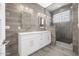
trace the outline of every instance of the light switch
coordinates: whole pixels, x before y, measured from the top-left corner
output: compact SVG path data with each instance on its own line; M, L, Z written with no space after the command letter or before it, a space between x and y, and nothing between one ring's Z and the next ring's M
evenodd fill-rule
M18 27L19 31L21 28L19 25Z

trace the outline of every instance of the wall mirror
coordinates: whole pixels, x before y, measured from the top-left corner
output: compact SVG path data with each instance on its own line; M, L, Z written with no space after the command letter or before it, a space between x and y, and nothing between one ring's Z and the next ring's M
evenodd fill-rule
M45 23L46 25L45 21L45 18L43 17L39 17L39 24L40 28L45 28Z

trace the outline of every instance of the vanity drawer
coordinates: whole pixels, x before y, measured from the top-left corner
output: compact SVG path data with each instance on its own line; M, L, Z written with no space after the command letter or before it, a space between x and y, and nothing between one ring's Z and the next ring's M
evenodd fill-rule
M28 39L37 37L40 38L41 34L40 36L40 32L39 34L30 34L20 35L19 37L22 39Z

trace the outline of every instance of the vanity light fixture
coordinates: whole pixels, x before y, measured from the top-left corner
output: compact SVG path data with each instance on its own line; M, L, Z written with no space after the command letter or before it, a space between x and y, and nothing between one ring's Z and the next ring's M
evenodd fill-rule
M46 15L42 13L37 13L38 16L42 17L46 17Z
M25 6L24 8L24 12L28 12L29 14L29 8Z
M33 15L33 9L28 7L21 4L22 5L18 5L17 8L17 9L20 13L25 12L29 13Z
M24 6L23 5L19 5L18 7L17 5L17 8L19 12L23 12L24 10Z
M6 29L10 29L10 25L9 27L7 24Z
M26 7L25 8L25 12L27 12L31 14L33 14L33 9Z
M37 13L37 16L40 17L46 18L50 19L51 17L46 15L42 13Z
M32 15L33 13L33 9L29 9L29 11Z
M40 13L37 13L37 16L40 16Z
M27 7L25 7L25 9L27 12L29 8Z
M19 25L18 27L19 31L21 28Z
M25 11L25 12L32 13L33 11L34 10L26 6L20 5L18 9L20 12Z

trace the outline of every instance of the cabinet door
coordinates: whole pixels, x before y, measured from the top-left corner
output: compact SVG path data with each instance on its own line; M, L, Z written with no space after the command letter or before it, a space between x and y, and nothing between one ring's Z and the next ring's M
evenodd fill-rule
M42 37L40 46L42 46L42 47L46 45L50 44L51 40L51 39L50 35L51 36L50 32L44 32L43 34L42 32Z
M21 39L21 42L19 43L20 45L19 49L20 49L19 53L20 52L19 54L25 56L31 54L33 52L33 48L34 40L33 42L32 38L24 38L26 39Z
M33 47L35 50L36 51L40 49L40 45L41 41L40 43L41 37L40 33L38 34L37 35L34 39L33 37L34 43L34 47Z
M33 36L31 40L33 40L33 42L31 42L32 49L32 53L33 53L41 48L40 47L39 43L40 45L41 33L35 33L37 34L33 34ZM33 43L33 44L32 45L32 43Z
M26 37L22 36L19 43L20 46L18 47L20 48L19 51L20 53L19 54L24 56L29 55L33 53L39 49L39 45L40 41L39 43L40 35L41 34L32 34L30 38L30 35L28 35L24 36ZM32 37L32 35L33 35L33 36Z

